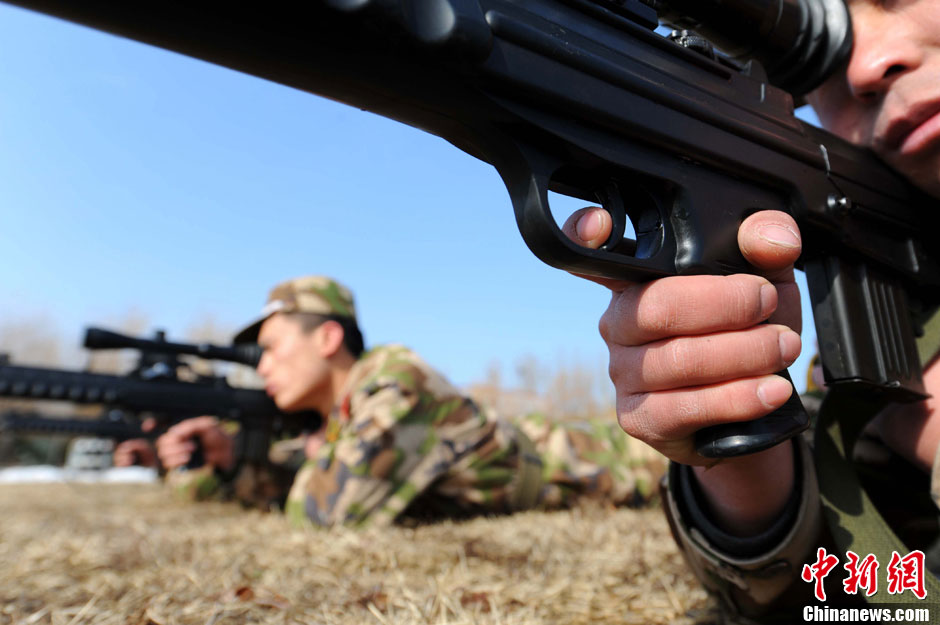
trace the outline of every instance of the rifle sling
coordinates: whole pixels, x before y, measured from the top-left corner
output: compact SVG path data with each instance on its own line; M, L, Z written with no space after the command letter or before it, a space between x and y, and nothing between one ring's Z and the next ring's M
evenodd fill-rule
M885 521L863 489L851 458L855 443L864 426L884 408L884 402L852 392L833 388L826 394L821 407L815 435L815 460L822 506L827 524L841 553L851 550L862 558L870 553L875 555L879 563L886 568L893 550L904 556L909 550ZM934 314L925 325L923 336L917 342L922 365L926 366L940 350L940 314ZM867 600L883 604L911 604L912 597L904 593L896 594L879 592ZM927 595L940 598L940 581L926 570L924 578ZM839 415L851 417L839 419Z

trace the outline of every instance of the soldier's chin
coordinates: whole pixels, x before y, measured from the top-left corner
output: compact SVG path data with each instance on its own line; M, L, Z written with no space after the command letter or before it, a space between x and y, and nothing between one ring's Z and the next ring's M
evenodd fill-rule
M897 156L887 160L890 165L905 176L909 181L922 190L933 197L940 198L940 139L923 150L913 155Z
M298 399L285 393L276 393L273 398L273 400L278 409L285 412L298 411L297 403L298 405Z

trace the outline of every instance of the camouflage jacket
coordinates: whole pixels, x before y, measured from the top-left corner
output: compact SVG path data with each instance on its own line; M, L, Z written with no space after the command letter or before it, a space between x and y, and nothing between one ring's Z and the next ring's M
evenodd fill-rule
M350 371L345 387L327 422L326 440L313 460L303 458L303 441L282 441L272 448L270 467L244 466L233 476L222 476L208 468L168 476L169 481L185 499L199 499L232 496L249 505L267 508L284 501L286 514L295 524L387 524L403 517L415 519L455 518L484 513L505 513L537 506L547 508L566 506L584 497L618 505L645 505L658 496L656 485L667 467L663 456L623 433L613 420L560 424L532 414L513 424L476 405L409 349L399 346L384 346L365 353Z
M392 345L376 348L364 355L351 370L341 397L329 418L326 441L314 459L308 460L297 474L288 497L286 512L294 523L337 524L388 524L403 516L422 518L452 517L491 512L503 513L535 506L550 507L569 505L576 497L589 497L617 504L642 504L652 499L656 482L665 470L665 460L649 448L627 437L614 423L562 426L533 415L514 425L479 407L406 347Z
M808 436L795 438L796 475L798 486L788 508L764 535L745 540L726 535L712 523L686 468L675 464L669 468L664 504L675 539L697 577L716 600L722 612L722 623L737 624L803 622L802 609L816 603L813 584L801 580L802 567L815 561L817 549L821 546L844 562L847 554L839 554L823 518L813 458ZM919 549L927 553L927 568L936 574L940 565L938 549L940 492L940 449L931 474L926 475L892 452L875 437L865 434L855 447L853 456L862 485L894 532L911 550ZM840 567L825 578L827 605L831 607L857 607L864 604L864 590L855 595L847 594L843 587L844 573ZM819 397L804 397L804 404L811 413L819 404ZM878 591L884 593L883 579ZM881 562L882 572L888 563Z

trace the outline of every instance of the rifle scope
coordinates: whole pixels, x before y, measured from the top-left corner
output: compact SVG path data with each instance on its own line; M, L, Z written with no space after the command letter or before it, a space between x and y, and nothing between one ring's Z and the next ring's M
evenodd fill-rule
M241 344L229 346L219 346L207 343L195 344L167 342L163 331L157 331L154 339L147 339L132 337L100 328L88 327L86 332L83 346L89 349L115 349L128 348L137 349L143 352L166 354L192 355L207 359L234 362L256 367L261 357L262 351L257 344Z
M755 59L762 64L771 83L799 97L817 87L843 63L847 61L852 47L852 34L850 16L844 0L640 0L655 9L661 21L677 28L695 31L734 59L745 60Z

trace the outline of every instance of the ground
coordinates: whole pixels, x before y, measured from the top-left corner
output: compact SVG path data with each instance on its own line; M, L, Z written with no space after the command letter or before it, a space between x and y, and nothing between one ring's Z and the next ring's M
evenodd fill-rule
M218 625L223 623L396 624L597 624L616 623L702 625L712 622L705 593L689 572L671 539L662 511L590 508L550 513L532 512L506 517L385 530L291 530L280 515L244 510L235 504L187 504L175 501L158 485L40 484L0 485L0 624Z

